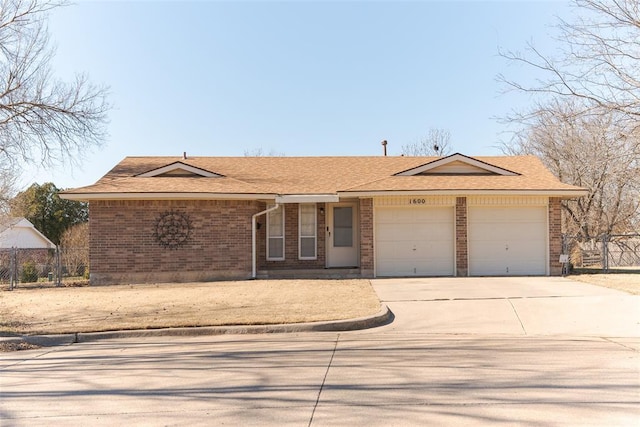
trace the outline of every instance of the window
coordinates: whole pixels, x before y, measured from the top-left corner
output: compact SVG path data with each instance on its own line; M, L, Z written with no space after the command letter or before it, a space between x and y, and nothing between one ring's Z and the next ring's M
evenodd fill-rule
M317 227L316 204L299 204L299 259L316 259L317 257L316 249L317 233Z
M284 249L284 206L280 206L279 208L267 214L267 260L285 260ZM273 207L275 205L269 205L267 208Z
M334 207L333 214L334 240L334 247L353 247L353 207Z

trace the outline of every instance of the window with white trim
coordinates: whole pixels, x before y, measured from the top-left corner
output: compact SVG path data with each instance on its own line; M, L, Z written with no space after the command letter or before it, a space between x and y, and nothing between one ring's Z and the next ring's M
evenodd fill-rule
M316 203L308 203L306 204L299 204L299 255L299 259L304 260L311 260L317 258L317 220Z
M283 260L285 259L284 246L284 206L282 205L277 209L267 213L267 260L276 261ZM268 205L267 208L270 208L276 205Z

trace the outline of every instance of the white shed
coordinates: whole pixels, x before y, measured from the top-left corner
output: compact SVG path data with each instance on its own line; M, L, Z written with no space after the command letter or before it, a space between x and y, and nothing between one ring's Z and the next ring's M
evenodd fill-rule
M56 245L35 228L33 224L25 218L9 218L8 220L0 221L0 249L14 248L29 249L55 249Z

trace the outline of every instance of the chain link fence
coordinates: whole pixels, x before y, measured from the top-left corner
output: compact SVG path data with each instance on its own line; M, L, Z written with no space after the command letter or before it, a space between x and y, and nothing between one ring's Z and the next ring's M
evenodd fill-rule
M47 285L60 286L64 284L87 282L89 275L89 248L63 248L59 247L55 249L0 248L0 287L11 290L18 286Z
M563 253L568 255L567 273L575 269L608 272L640 272L640 234L609 234L587 239L581 236L563 235Z

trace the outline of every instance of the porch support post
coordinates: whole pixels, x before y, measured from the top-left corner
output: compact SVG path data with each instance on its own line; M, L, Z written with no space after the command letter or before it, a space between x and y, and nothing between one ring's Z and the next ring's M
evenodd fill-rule
M257 250L256 246L257 246L256 242L257 238L256 233L257 235L257 217L266 214L279 208L281 206L277 203L273 207L257 213L252 216L252 279L255 279L257 276Z

